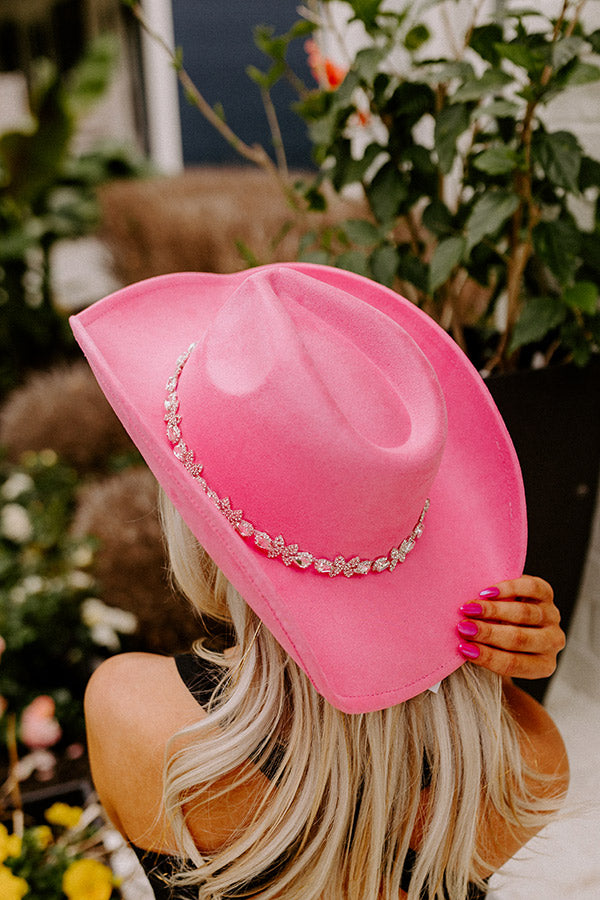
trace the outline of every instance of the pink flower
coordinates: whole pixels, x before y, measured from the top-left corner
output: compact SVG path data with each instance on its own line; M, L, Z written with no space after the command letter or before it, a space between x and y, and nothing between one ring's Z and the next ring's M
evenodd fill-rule
M44 749L54 745L59 741L62 735L62 730L55 716L55 702L50 696L40 695L33 700L22 712L20 733L23 743L32 750Z
M314 40L307 40L304 45L308 56L308 64L313 76L320 86L330 90L335 90L344 80L347 73L346 69L323 56L320 48Z

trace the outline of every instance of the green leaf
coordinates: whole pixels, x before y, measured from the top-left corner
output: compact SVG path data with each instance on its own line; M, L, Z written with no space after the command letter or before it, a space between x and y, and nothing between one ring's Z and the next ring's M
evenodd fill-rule
M308 203L309 210L321 212L325 211L327 207L327 202L325 196L315 187L311 187L306 190L304 196Z
M327 265L331 262L327 251L322 249L310 249L299 253L298 258L300 262L321 264L323 265Z
M474 167L481 171L491 175L496 175L507 174L513 171L517 168L519 163L518 156L515 150L505 145L497 145L489 148L474 158L473 163Z
M536 133L532 142L532 153L535 160L541 167L547 179L554 185L574 193L578 192L578 178L582 155L582 151L576 138L572 133L564 131L549 133L540 130Z
M430 39L430 32L426 25L422 24L417 24L410 29L405 36L404 41L404 45L411 53L417 50Z
M555 42L552 47L551 62L554 69L557 70L568 64L571 60L577 56L582 47L584 42L582 38L574 35L562 38Z
M558 297L535 297L527 301L516 324L512 337L509 349L510 353L520 347L543 339L549 331L557 327L564 321L566 314L566 308Z
M440 200L435 197L424 210L422 216L422 222L425 228L432 233L439 237L446 235L452 230L452 216L447 206Z
M494 45L502 42L503 34L502 28L497 22L477 27L471 33L470 48L473 50L483 59L497 67L500 57Z
M88 46L81 60L72 71L68 80L68 100L70 109L78 116L83 114L104 95L112 78L118 58L119 45L115 35L106 33L94 39Z
M495 48L501 57L511 62L520 68L524 68L530 76L535 77L543 68L546 61L546 57L545 48L535 48L527 46L518 39L509 43L500 42L495 44Z
M372 28L376 25L376 18L380 11L382 0L349 0L352 9L354 14L353 19L361 21L364 23L368 30Z
M380 169L366 189L368 201L377 221L383 224L388 224L394 220L400 211L401 205L408 195L407 189L401 174L392 162L388 162Z
M562 83L571 87L597 82L600 78L600 67L587 63L578 60Z
M372 276L376 281L391 288L397 273L399 261L397 248L392 244L385 242L375 249L370 257L370 265Z
M350 241L355 244L364 245L374 245L380 238L379 230L369 221L360 219L350 219L341 223L341 227Z
M361 82L371 85L377 75L379 66L387 54L385 50L377 47L367 47L357 52L352 67L353 71L357 74Z
M484 116L488 116L493 119L512 118L517 116L521 108L518 104L507 100L498 100L484 105L479 105L473 112L471 118L475 120Z
M434 133L434 142L441 171L446 175L450 172L456 153L456 146L458 138L469 128L469 115L468 106L461 104L453 104L443 108L436 117Z
M519 196L503 191L489 191L481 196L475 203L465 226L467 243L467 253L486 236L495 234L516 210L519 204Z
M535 228L532 235L536 254L563 285L574 279L578 264L578 259L581 247L581 238L577 227L572 220L564 218L555 221L539 223Z
M370 274L367 257L361 251L348 251L339 255L334 262L335 266L364 276L369 278Z
M596 54L600 54L600 29L596 29L596 30L588 35L587 39L591 46L593 50Z
M486 70L480 78L465 82L456 92L452 98L453 102L464 102L478 100L487 94L499 92L507 85L513 83L513 78L502 70L490 68Z
M429 281L429 289L431 294L447 281L455 267L461 262L466 246L465 239L459 236L451 236L441 241L435 248L430 264Z
M564 303L573 308L592 315L598 311L598 307L599 289L597 284L582 281L570 286L565 289L563 296Z

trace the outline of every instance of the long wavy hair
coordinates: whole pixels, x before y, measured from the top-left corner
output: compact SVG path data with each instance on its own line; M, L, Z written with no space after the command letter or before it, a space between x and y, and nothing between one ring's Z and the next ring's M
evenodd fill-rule
M548 790L548 778L527 769L521 751L522 734L503 703L501 678L481 668L465 665L443 680L438 693L427 691L392 708L361 714L346 714L334 708L316 692L306 675L283 650L198 543L164 494L160 505L174 579L202 618L221 623L228 638L216 649L213 640L200 638L193 652L219 667L223 677L206 716L180 734L186 736L168 749L165 766L164 803L183 863L174 883L198 886L198 900L248 896L269 900L397 900L412 833L418 823L423 834L407 894L408 900L465 900L469 880L483 885L482 874L493 868L482 854L480 836L488 812L496 810L508 829L539 828L559 805ZM265 765L271 766L266 788L243 827L210 857L197 850L187 825L185 807L201 812L210 787L210 802L214 811L215 785L236 770L235 787L249 780ZM429 779L430 786L424 815L421 789ZM259 878L260 888L246 894L243 886ZM238 647L236 654L222 652L224 642Z

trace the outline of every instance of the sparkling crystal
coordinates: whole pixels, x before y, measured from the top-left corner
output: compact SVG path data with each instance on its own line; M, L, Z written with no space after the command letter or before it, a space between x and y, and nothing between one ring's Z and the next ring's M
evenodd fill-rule
M343 573L346 577L350 577L356 573L356 569L360 562L360 558L357 556L346 562L343 568Z
M390 560L386 557L380 557L373 562L372 567L375 572L380 572L386 570L390 565Z
M281 558L285 565L289 566L293 562L294 562L299 550L298 544L292 544L284 547L281 553Z
M173 376L167 381L166 388L167 393L171 393L176 390L178 382L178 376Z
M180 440L178 444L173 448L173 453L179 460L184 461L188 453L188 448L184 441Z
M357 574L366 575L371 569L371 560L361 560L357 565L355 570Z
M302 551L297 553L293 559L293 562L299 567L303 569L308 568L312 564L313 560L312 554L306 551Z
M195 464L191 466L190 465L189 470L190 474L195 478L198 479L203 470L203 466L200 464Z
M172 413L177 412L179 406L179 402L178 397L176 393L171 393L165 402L165 408L167 412Z
M206 493L210 500L218 507L219 507L219 498L217 494L211 488L207 486Z
M270 537L267 533L255 531L254 534L254 540L256 545L261 549L266 550L270 550L272 542Z
M420 522L415 528L413 532L414 537L419 539L422 535L424 531L424 525Z
M254 533L254 529L253 525L249 522L243 519L236 523L236 528L240 534L244 537L249 537Z
M202 490L206 492L208 490L208 486L206 480L202 477L200 477L196 476L196 480Z
M330 577L336 576L343 571L346 564L346 559L342 556L337 556L333 562L332 567L329 573Z
M317 571L321 573L328 574L332 571L333 565L332 561L325 558L321 558L314 561L314 567Z
M167 435L170 442L174 444L178 442L181 438L181 431L177 424L173 423L170 423L167 428Z
M415 545L415 539L411 536L403 541L400 549L404 551L405 555L411 551Z
M283 537L280 534L278 537L272 540L268 555L271 559L281 555L285 549L285 542Z

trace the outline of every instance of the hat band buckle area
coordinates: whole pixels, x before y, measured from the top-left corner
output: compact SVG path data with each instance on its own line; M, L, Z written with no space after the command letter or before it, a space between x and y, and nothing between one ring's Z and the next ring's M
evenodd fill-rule
M300 550L297 543L287 544L282 535L273 538L265 531L259 529L244 517L242 510L232 508L229 497L220 497L208 484L202 474L203 466L195 461L195 453L186 443L183 438L177 391L181 372L197 344L193 343L177 360L175 370L166 383L165 417L167 437L173 448L173 453L216 507L243 539L253 538L255 546L270 558L278 559L287 566L293 565L302 570L312 567L316 572L334 577L341 574L347 577L393 570L406 559L423 533L425 516L430 505L430 500L426 499L418 520L411 533L385 555L372 560L357 556L347 559L339 554L333 560L316 556L308 550Z

